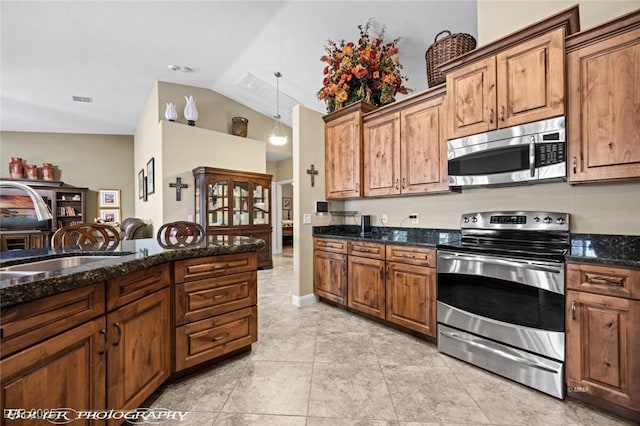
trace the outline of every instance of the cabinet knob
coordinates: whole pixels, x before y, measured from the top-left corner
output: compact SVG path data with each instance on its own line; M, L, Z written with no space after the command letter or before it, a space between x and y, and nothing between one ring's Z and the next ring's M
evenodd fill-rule
M494 116L494 112L493 108L490 108L489 111L489 117L488 115L489 123L491 123L492 125Z

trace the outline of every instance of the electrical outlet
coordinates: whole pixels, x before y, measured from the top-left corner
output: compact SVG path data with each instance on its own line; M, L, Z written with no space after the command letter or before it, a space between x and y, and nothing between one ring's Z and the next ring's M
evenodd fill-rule
M419 224L419 214L417 213L413 213L415 214L410 214L409 217L412 221L412 224L417 225L415 224Z
M192 214L188 214L187 217L187 221L193 222L193 216Z
M303 224L310 224L312 223L311 214L303 214Z
M383 226L387 226L388 222L388 215L386 214L382 214L380 219Z

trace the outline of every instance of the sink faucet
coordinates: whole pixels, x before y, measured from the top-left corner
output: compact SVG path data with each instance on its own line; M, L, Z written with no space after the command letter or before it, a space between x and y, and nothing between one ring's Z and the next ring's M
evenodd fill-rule
M28 195L31 199L33 203L37 217L38 221L48 220L53 218L52 214L48 206L40 194L30 187L24 184L16 182L10 181L6 181L0 180L0 187L10 187L20 189Z

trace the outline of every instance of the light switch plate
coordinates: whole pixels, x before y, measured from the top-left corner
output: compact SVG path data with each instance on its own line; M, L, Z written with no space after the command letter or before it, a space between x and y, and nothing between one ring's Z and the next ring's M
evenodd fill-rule
M303 224L310 224L312 223L311 214L303 214Z
M193 216L192 214L188 214L187 217L187 221L193 222Z

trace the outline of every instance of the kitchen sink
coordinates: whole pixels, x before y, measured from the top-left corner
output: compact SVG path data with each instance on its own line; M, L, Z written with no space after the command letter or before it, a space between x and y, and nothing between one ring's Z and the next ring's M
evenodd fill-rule
M119 256L74 256L70 257L63 257L50 259L0 268L0 273L26 273L31 272L35 273L40 272L56 271L71 267L75 267L108 260L115 262L122 260ZM7 279L12 277L1 276L2 279Z
M40 273L37 271L0 271L0 280L10 279L17 278L21 278L27 276L34 275Z

